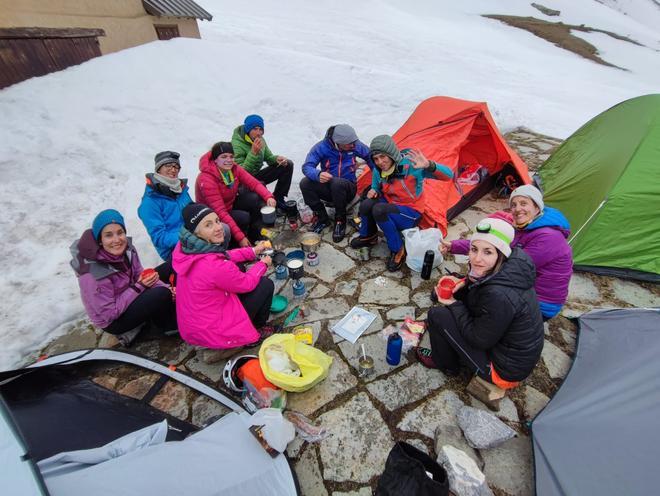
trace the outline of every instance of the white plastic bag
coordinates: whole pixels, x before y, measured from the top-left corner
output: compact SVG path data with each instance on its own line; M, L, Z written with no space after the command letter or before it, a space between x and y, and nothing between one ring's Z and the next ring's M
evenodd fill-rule
M259 410L253 414L250 421L250 425L263 426L262 430L263 436L269 446L281 453L286 449L288 443L292 441L295 437L295 427L290 421L283 417L281 410L272 408L265 408Z
M436 267L442 263L443 259L441 252L439 250L439 246L443 238L441 230L436 228L432 228L421 230L415 226L415 228L407 229L402 232L404 238L406 253L406 264L412 271L421 272L424 258L426 251L430 250L434 252L434 256L433 267Z

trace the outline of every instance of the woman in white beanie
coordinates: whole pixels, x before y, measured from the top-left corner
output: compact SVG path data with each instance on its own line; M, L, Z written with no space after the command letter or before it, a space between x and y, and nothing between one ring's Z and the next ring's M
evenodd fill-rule
M534 290L535 272L533 261L522 249L510 247L515 233L512 226L503 219L487 218L481 221L470 239L469 258L469 272L465 280L457 285L450 299L438 300L446 306L435 306L428 312L427 325L432 348L417 348L417 357L428 368L438 368L448 375L458 375L461 365L466 366L481 378L504 389L514 387L530 374L540 357L543 346L544 334L542 318Z
M509 199L509 205L511 209L512 222L515 228L515 235L511 246L519 247L527 253L534 263L536 270L536 280L535 289L544 320L549 319L557 315L566 301L573 267L572 252L567 240L570 233L569 223L561 211L544 205L542 191L531 185L523 185L514 190ZM470 243L466 240L456 240L449 242L442 241L441 250L443 254L467 254Z

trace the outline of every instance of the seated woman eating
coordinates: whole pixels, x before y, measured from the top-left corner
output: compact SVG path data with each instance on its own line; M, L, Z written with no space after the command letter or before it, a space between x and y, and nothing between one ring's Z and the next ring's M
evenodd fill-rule
M79 240L70 247L72 256L71 265L78 278L82 301L92 323L106 332L117 335L120 343L126 346L130 344L145 323L151 323L164 332L175 331L177 327L175 307L170 289L159 280L158 272L151 270L143 270L136 250L127 236L123 217L118 211L110 209L100 212L93 221L92 228L85 231Z
M262 184L234 161L234 152L232 144L228 142L219 142L213 145L212 149L201 157L199 163L200 173L196 180L195 192L196 202L207 205L216 212L221 222L229 226L233 243L241 247L246 247L257 240L261 239L260 230L262 226L260 209L265 203L272 207L276 207L276 201L272 193Z
M237 264L255 260L267 247L262 242L255 246L226 250L225 240L229 235L229 228L220 221L218 215L208 206L194 202L183 209L184 224L180 232L180 241L173 251L173 267L177 274L177 293L176 304L178 315L179 330L182 338L189 343L207 348L228 350L227 356L236 352L238 348L255 343L277 332L275 328L266 324L274 291L274 283L264 276L271 261L270 256L264 256L243 273Z
M400 231L414 227L418 222L425 208L423 189L425 179L433 179L450 180L454 175L449 168L426 159L421 152L409 149L399 150L391 137L387 135L381 135L374 138L370 145L370 154L376 166L372 171L372 184L364 199L360 203L359 213L361 217L359 237L352 239L350 245L355 249L373 246L378 242L377 225L383 231L391 254L387 263L388 270L394 272L400 269L406 257L405 248Z
M446 306L435 306L429 311L427 324L432 349L417 348L417 357L427 367L440 369L448 375L457 375L462 364L482 379L503 389L514 387L530 374L541 356L544 340L544 332L542 319L534 288L534 264L526 253L518 248L510 248L514 235L514 227L500 219L486 218L480 222L470 240L469 257L469 272L465 280L456 285L452 298L438 300Z
M536 278L535 289L544 320L548 320L558 314L566 301L573 268L572 251L567 241L570 232L569 223L563 214L558 210L544 205L542 192L530 184L519 187L512 192L509 202L515 233L511 246L519 247L527 253L534 263L536 270ZM451 242L443 241L440 249L443 254L467 254L469 247L469 240L456 240Z

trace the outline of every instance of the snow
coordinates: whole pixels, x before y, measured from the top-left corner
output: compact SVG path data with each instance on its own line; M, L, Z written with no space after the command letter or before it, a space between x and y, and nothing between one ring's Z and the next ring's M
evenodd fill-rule
M468 2L421 0L406 3L390 0L315 2L292 0L285 3L255 0L246 5L227 1L197 0L215 16L213 22L199 22L203 40L184 39L156 42L98 58L76 67L21 83L0 91L0 166L4 179L0 185L4 216L0 222L3 279L0 283L3 325L0 337L0 369L12 366L66 328L59 325L83 313L76 280L69 266L68 248L102 208L116 207L123 213L145 267L159 262L136 212L144 187L143 174L152 171L154 153L168 148L181 152L184 176L194 183L198 159L216 140L230 140L232 130L249 113L260 113L266 120L266 137L273 152L293 158L297 166L294 184L302 176L299 167L310 147L322 138L328 126L343 121L353 125L364 142L383 132L394 133L421 100L437 94L487 102L501 130L522 126L564 139L594 115L625 99L657 91L660 80L660 48L654 28L659 23L660 9L630 1L542 1L545 6L562 11L561 17L548 19L612 30L646 44L642 48L604 35L576 33L603 49L603 58L629 71L601 66L560 49L527 32L480 16L493 13L544 17L525 0L476 0Z

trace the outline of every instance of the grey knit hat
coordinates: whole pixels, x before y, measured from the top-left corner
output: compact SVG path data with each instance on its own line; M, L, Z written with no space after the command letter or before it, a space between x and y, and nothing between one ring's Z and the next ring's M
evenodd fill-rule
M160 167L166 164L171 163L175 163L180 165L179 159L180 155L178 152L170 151L161 151L155 155L154 159L155 165L155 172L157 173Z
M379 154L383 154L389 157L397 164L403 159L400 151L392 138L388 135L380 135L373 138L373 139L370 145L370 155Z
M350 125L346 124L337 124L334 128L332 136L332 139L336 145L337 144L344 145L353 143L358 141L358 137L354 129Z
M544 210L543 194L540 190L532 185L522 185L515 189L511 194L509 200L509 206L511 205L511 201L514 197L519 196L524 196L529 198L536 204L540 211Z

